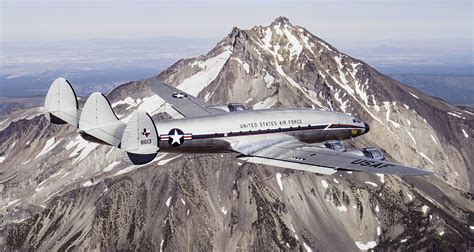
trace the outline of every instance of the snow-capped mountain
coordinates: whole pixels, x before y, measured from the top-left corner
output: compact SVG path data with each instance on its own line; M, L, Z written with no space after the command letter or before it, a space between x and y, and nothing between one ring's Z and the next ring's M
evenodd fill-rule
M258 26L246 31L236 28L206 55L179 61L156 77L213 103L241 102L254 109L277 107L309 107L340 111L358 116L371 125L370 133L346 144L355 146L376 145L383 149L389 157L403 164L433 168L437 174L431 177L413 178L340 172L330 177L238 162L232 155L181 155L161 154L153 163L143 166L132 166L125 161L118 150L83 141L71 127L52 125L36 110L20 111L4 120L0 119L0 246L7 248L69 249L74 248L91 249L236 250L336 250L345 251L374 249L467 249L473 247L472 233L474 228L472 193L473 135L474 111L449 104L415 90L379 73L365 63L342 53L304 28L292 24L283 16L268 26ZM148 89L146 80L122 85L107 95L116 113L125 122L134 109L149 111L157 121L167 118L164 112L169 112L162 100Z
M474 150L474 143L471 136L474 114L470 111L448 104L438 99L427 96L414 89L399 83L388 77L381 74L363 62L342 53L302 27L293 25L284 17L280 17L269 26L259 26L247 31L236 28L208 54L197 58L180 61L157 77L212 102L223 103L230 101L244 103L251 108L258 109L282 106L317 107L326 110L334 110L360 116L372 126L373 133L366 135L368 140L384 149L398 161L424 167L432 167L451 184L468 191L472 174L469 169L474 163L471 153L460 150Z

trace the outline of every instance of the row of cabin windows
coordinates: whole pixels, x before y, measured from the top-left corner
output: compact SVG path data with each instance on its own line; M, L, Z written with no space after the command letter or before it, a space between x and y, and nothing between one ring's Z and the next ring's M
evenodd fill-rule
M249 133L256 132L269 132L273 130L283 131L282 130L282 128L280 127L277 129L268 129L264 130L260 129L256 130L243 131L239 131L239 134ZM290 130L294 128L297 128L299 129L303 126L298 126L296 127L290 126ZM237 134L234 132L228 132L230 133L225 133L223 134L227 134L229 136L233 134ZM223 133L221 133L215 133L216 136ZM306 126L309 127L311 127L311 125Z

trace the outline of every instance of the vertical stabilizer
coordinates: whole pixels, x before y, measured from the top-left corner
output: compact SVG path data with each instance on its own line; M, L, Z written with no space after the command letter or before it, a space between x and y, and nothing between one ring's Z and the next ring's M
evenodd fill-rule
M65 124L67 123L77 128L78 126L79 109L76 95L71 85L66 79L62 78L57 78L52 84L49 89L45 99L44 109L47 112L46 115L52 123L59 124Z
M86 140L91 141L108 144L118 147L120 146L121 139L125 124L118 120L107 99L104 95L98 92L95 92L89 96L84 105L79 122L79 131Z
M130 160L135 164L144 164L152 161L156 156L159 150L158 132L152 118L145 111L137 111L136 110L127 124L122 137L122 142L121 149L126 152Z

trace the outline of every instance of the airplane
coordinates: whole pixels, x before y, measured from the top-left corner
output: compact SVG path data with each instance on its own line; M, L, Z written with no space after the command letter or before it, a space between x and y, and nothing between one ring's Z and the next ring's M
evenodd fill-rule
M386 161L383 152L378 148L374 147L357 150L347 150L341 141L357 137L369 132L369 125L352 116L336 112L305 108L282 108L255 110L247 110L242 104L214 105L157 80L150 80L146 82L147 87L165 101L176 113L173 119L154 121L147 112L138 110L133 112L127 123L118 119L105 95L98 92L92 93L80 110L77 97L70 83L65 78L57 78L48 90L44 105L45 113L52 124L68 124L77 128L80 135L89 141L113 146L122 150L133 164L142 165L153 161L158 152L181 153L220 153L229 152L237 154L236 158L247 162L316 173L324 175L330 175L338 171L348 171L403 175L425 175L434 174L431 170L408 167Z

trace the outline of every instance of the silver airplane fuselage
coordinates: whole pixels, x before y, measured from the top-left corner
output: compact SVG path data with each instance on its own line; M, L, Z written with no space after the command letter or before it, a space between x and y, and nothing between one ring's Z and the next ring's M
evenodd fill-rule
M369 126L355 118L346 114L310 109L273 109L269 110L249 110L197 117L155 122L158 134L160 136L159 143L160 151L169 152L192 152L196 153L223 152L229 152L233 151L229 144L238 142L243 138L266 137L270 138L275 134L284 134L300 141L308 143L314 143L332 140L344 140L362 135L369 131Z

